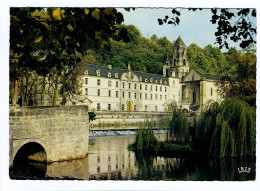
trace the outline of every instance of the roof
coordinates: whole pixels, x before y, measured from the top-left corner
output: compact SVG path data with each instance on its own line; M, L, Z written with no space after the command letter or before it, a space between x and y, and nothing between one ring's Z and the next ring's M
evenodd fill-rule
M173 46L173 48L176 48L182 46L182 47L186 47L185 43L183 41L179 35Z
M218 75L214 74L204 73L202 75L207 79L213 80L217 80L218 79Z
M97 76L97 70L100 70L100 77L110 78L115 79L120 79L125 72L127 72L127 69L113 68L111 68L111 69L106 66L95 65L91 64L87 64L88 75L91 76ZM160 84L160 80L164 81L161 83L164 84L166 80L166 85L169 85L168 78L163 77L163 75L158 74L148 73L136 71L132 71L138 78L140 82L151 83L155 83L156 79L158 84ZM109 72L111 75L111 77L108 77ZM152 82L150 81L151 77L153 79ZM115 74L119 74L117 78ZM140 78L141 76L141 80ZM146 79L148 80L145 80Z

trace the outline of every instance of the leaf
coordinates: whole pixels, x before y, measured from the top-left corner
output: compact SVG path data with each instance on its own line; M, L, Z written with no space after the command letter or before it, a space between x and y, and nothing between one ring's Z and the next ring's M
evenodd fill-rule
M103 11L103 13L107 15L111 15L113 12L114 8L105 8Z
M89 9L88 8L84 8L84 11L87 16L89 13Z
M97 20L100 20L100 10L96 8L93 12L92 10L91 16Z
M52 15L53 18L57 20L61 20L63 15L58 9L54 9L56 10L53 10Z
M39 43L43 38L43 36L40 36L34 40L35 43Z
M162 25L163 23L162 19L158 19L159 25Z

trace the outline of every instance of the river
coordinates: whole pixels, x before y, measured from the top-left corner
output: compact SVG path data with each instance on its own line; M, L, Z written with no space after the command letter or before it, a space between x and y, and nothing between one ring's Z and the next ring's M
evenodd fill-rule
M89 142L89 153L87 157L82 159L60 162L56 162L48 164L37 163L31 162L22 166L18 167L19 169L10 168L10 177L13 179L70 179L93 180L161 180L170 181L174 180L195 181L210 181L214 180L227 181L240 181L255 180L255 158L237 158L211 159L199 157L182 157L178 156L170 157L163 157L159 156L155 157L146 157L131 151L127 149L128 145L134 142L135 136L133 135L128 135L126 136L116 136L90 137ZM250 172L240 172L239 174L240 166L247 170L250 168ZM158 139L164 139L166 134L156 135Z

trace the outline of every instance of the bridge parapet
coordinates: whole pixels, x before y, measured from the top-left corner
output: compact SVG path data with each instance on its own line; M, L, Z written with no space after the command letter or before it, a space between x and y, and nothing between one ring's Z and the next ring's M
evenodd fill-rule
M12 164L15 156L20 148L27 143L39 143L43 148L47 156L46 161L49 162L67 160L85 157L88 151L89 129L89 125L88 110L87 106L60 106L58 107L20 107L10 109L9 118L9 145L10 143L9 163ZM37 158L34 160L43 160Z

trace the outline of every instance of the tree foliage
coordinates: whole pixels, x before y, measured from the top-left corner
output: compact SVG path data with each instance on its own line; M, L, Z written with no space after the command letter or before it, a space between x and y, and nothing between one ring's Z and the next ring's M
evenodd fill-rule
M177 109L177 107L174 107L173 110L173 115L169 125L168 136L168 140L171 141L176 141L180 143L184 143L188 141L189 139L189 126L187 118L181 110Z
M120 41L110 40L111 47L110 52L106 51L102 49L98 50L94 53L95 57L99 57L96 55L103 55L97 59L97 63L103 65L107 65L111 64L113 67L120 68L127 68L128 63L130 63L133 70L138 71L161 74L163 65L167 57L171 57L172 44L166 37L149 39L144 37L141 33L135 26L131 25L122 25L118 28L123 27L127 29L130 41L127 43Z
M37 82L30 77L34 76L38 76L45 79L51 70L58 76L61 77L59 82L59 91L63 93L63 97L67 97L65 94L76 97L73 94L78 92L78 87L73 85L77 79L75 76L80 73L75 72L81 65L81 59L89 48L94 49L100 48L105 49L110 49L110 39L129 41L127 31L124 27L118 28L117 26L123 22L123 15L114 8L61 8L10 8L10 79L11 87L17 87L17 82L20 86L21 83L26 84L26 89L33 87L26 81ZM23 100L28 100L29 96L29 90L25 95L21 90L19 93ZM16 92L15 88L9 92ZM13 99L12 102L15 103L17 99ZM25 88L21 86L19 89Z
M239 42L240 47L243 48L249 47L248 46L253 43L256 43L256 27L254 19L256 18L256 9L248 9L250 8L242 9L235 9L221 8L223 9L212 8L211 10L212 16L210 22L213 24L217 24L217 30L215 33L216 38L216 42L220 48L224 47L229 49L228 40L235 42ZM181 20L181 10L178 8L174 8L172 11L172 16L166 15L164 19L159 18L158 21L159 25L166 24L179 25ZM197 9L198 8L189 8L188 11L193 11L202 10L201 8Z
M226 98L221 104L215 103L208 109L201 114L196 122L194 126L193 143L195 149L202 151L207 154L216 157L223 157L228 156L232 157L245 156L255 156L256 138L256 110L247 103L243 101L236 98Z

